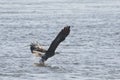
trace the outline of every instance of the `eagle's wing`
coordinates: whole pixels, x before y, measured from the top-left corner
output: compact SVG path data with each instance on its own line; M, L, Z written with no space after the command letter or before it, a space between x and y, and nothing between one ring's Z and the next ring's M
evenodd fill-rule
M48 58L53 56L55 53L55 51L58 46L61 42L65 40L65 39L68 35L70 32L70 26L67 26L63 28L52 42L50 46L46 52L45 55L42 56L42 61L44 61L48 59Z

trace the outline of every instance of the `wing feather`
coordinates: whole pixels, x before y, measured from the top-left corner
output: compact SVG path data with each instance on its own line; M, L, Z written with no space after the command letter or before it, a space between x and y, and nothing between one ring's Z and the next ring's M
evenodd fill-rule
M45 60L46 60L50 57L52 57L55 53L55 51L58 46L61 42L65 40L65 39L68 35L70 32L70 26L67 26L65 27L60 31L56 37L52 42L50 46L43 57L41 57Z

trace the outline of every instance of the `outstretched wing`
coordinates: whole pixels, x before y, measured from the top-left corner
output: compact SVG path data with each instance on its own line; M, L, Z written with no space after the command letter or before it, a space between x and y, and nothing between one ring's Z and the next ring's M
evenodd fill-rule
M55 51L58 46L61 42L65 40L65 39L68 35L70 32L70 26L67 26L63 28L52 42L50 46L46 52L44 56L42 56L42 58L44 61L48 59L48 58L53 56L55 53Z
M68 27L63 27L65 28L61 30L57 36L53 41L48 49L48 52L55 52L56 49L61 42L65 40L65 39L68 35L70 31L70 26L66 26Z

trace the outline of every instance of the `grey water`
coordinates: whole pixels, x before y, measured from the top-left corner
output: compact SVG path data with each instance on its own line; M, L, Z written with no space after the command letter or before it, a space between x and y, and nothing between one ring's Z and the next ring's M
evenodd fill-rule
M0 0L0 80L120 80L120 0ZM34 41L38 41L46 50L52 41L61 29L67 25L71 25L71 34L67 37L65 41L60 44L56 51L60 53L51 58L46 61L47 66L43 67L39 67L34 65L34 61L33 56L30 51L28 45Z

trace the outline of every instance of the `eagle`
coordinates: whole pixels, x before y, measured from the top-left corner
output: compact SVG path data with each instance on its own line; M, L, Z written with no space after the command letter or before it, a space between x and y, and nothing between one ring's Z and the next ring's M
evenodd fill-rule
M48 59L52 57L56 54L58 53L54 51L56 50L56 49L61 42L65 40L65 38L69 35L70 31L70 26L67 26L65 27L60 31L56 37L52 42L47 50L42 47L38 42L36 43L31 43L30 46L31 53L35 55L37 57L41 57L40 61L39 62L40 64L44 64L44 62L48 60Z

